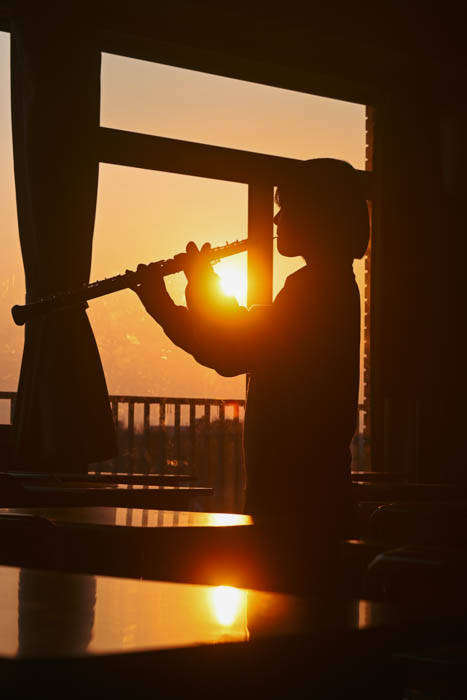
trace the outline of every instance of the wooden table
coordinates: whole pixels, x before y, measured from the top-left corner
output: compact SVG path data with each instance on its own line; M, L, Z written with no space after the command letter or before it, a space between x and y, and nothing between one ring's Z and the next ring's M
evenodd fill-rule
M193 483L197 481L195 475L185 474L132 474L116 472L92 473L87 474L32 472L20 472L0 472L0 477L4 477L15 483L25 484L23 483L62 486L72 482L91 485L92 484L132 484L150 486L171 486L182 484L188 482Z
M38 507L53 506L74 507L105 506L135 508L156 508L172 510L189 510L195 499L212 495L213 489L208 487L194 486L172 486L120 484L95 484L91 485L85 482L71 485L63 484L45 484L28 481L16 484L12 489L2 491L0 504L4 507Z
M323 690L338 692L340 697L378 698L401 697L403 682L390 656L394 651L408 650L422 638L428 643L439 636L456 641L464 635L465 612L445 607L410 609L361 601L338 602L329 598L305 598L224 587L211 587L36 571L0 566L0 687L4 697L192 697L293 697L305 686L308 697L322 696Z
M216 583L220 580L238 584L242 582L255 583L256 579L252 578L259 565L252 566L250 574L246 573L247 565L240 563L248 544L248 535L238 531L246 528L251 531L252 520L250 516L218 513L202 513L172 510L146 510L130 508L92 507L72 507L68 508L47 506L42 508L35 507L0 509L0 527L7 531L0 549L0 563L6 563L75 572L150 578L167 578L171 580Z
M238 586L271 590L294 591L300 589L300 579L282 565L277 551L280 544L268 530L255 525L251 517L237 514L207 513L98 507L86 508L49 507L45 508L22 508L0 509L0 527L5 532L0 544L0 563L73 572L190 582L215 585L225 583ZM365 572L370 561L385 548L376 544L349 540L340 544L340 571L337 577L342 593L345 597L362 595Z

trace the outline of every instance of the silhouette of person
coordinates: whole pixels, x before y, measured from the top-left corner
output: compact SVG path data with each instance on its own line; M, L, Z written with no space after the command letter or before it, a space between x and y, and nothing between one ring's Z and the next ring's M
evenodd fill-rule
M278 251L285 256L303 256L307 264L289 277L271 306L253 306L248 310L219 292L219 279L206 259L209 243L199 251L193 242L187 245L185 271L188 282L186 290L187 307L176 306L168 294L161 275L148 273L142 284L135 289L149 314L158 322L173 342L193 355L197 361L225 376L250 373L244 429L244 447L247 478L246 511L262 521L317 531L324 537L351 535L352 506L350 468L350 443L355 430L358 405L360 324L360 298L352 267L353 260L364 255L369 240L369 222L367 206L355 170L346 162L333 159L314 159L301 163L279 186L275 197L281 208L275 217Z

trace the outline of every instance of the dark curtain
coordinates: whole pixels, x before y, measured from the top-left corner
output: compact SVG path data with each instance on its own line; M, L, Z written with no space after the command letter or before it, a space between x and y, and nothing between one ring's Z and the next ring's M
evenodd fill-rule
M11 37L12 121L17 208L28 301L89 282L98 178L97 142L100 102L100 53L89 39L84 37L71 17L42 17L36 9L13 19ZM14 421L14 436L21 463L31 469L66 471L85 470L88 463L116 455L115 434L104 375L92 330L84 306L31 321L26 324L24 349Z
M377 107L375 162L378 184L375 206L377 226L372 249L372 269L374 273L372 360L375 380L373 384L373 409L376 415L372 423L376 428L372 435L373 454L380 470L405 472L412 481L444 481L444 436L440 431L440 421L444 410L441 400L444 380L441 353L442 345L450 343L450 337L441 331L443 289L439 273L449 269L448 257L449 241L443 213L442 174L439 147L439 108L436 97L426 92L419 93L411 86L410 92L402 91Z

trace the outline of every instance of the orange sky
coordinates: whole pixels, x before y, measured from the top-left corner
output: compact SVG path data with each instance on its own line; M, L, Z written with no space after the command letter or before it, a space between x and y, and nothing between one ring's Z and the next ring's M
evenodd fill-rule
M297 158L340 157L363 169L365 146L365 110L362 106L125 58L103 55L101 123L105 126ZM108 165L101 164L91 280L118 274L140 263L170 257L183 250L188 240L218 245L247 236L247 189L246 185ZM244 396L244 377L222 378L213 371L199 366L193 359L166 339L159 327L147 316L135 295L127 290L92 301L88 312L100 350L110 393L126 394L230 398ZM24 330L13 325L9 308L24 299L24 281L19 247L15 209L9 105L9 35L0 32L0 142L3 159L0 168L0 228L3 244L0 259L0 390L16 390ZM275 254L274 291L278 292L288 274L303 263L299 260L286 260ZM184 276L169 277L169 288L177 303L183 303ZM219 264L246 275L246 253ZM361 290L363 265L360 261L354 264ZM0 407L0 422L6 421Z

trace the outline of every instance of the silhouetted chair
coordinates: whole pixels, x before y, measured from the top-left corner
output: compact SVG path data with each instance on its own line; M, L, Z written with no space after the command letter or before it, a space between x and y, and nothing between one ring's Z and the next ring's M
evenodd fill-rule
M340 596L354 598L365 598L365 593L366 579L368 567L375 557L384 550L385 544L370 541L360 540L346 540L339 543L339 563L338 592Z
M425 700L464 700L467 696L467 679L466 668L467 644L459 644L429 648L425 648L423 652L397 653L395 658L406 665L406 687L410 689L412 697L416 697Z
M465 593L467 589L467 551L462 547L438 547L409 546L384 552L375 557L368 568L365 594L370 598L412 606L436 607L447 602L465 612ZM464 616L452 616L452 626L459 641L447 644L441 634L437 645L428 644L421 638L413 650L395 653L394 657L406 665L407 686L415 696L433 700L443 698L453 700L467 697L466 659L467 655L467 631Z
M426 601L427 604L446 599L463 603L467 586L467 551L462 547L432 547L412 545L382 552L375 557L368 567L366 583L366 593L370 598L397 602L417 602Z
M425 544L430 545L467 545L467 503L463 501L437 502L403 502L381 505L372 512L369 519L367 532L370 539L379 541L394 545Z
M21 504L24 498L24 489L21 483L14 477L8 474L0 473L0 507L11 507L12 505Z
M369 522L374 512L382 505L381 501L364 501L356 504L356 527L357 531L356 535L360 538L370 538L369 526Z

